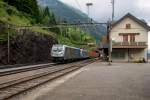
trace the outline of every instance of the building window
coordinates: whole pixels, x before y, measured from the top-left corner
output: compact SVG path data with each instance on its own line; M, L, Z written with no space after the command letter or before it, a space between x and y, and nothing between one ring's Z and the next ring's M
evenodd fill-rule
M126 29L131 29L131 24L126 24Z
M128 35L123 35L123 42L128 42Z
M135 42L135 35L133 34L134 35L130 35L130 42Z

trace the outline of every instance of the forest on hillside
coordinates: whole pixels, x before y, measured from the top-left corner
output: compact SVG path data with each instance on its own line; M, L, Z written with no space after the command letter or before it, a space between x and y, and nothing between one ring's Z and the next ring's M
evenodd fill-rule
M1 0L1 4L2 4L0 8L3 12L0 12L0 17L6 16L4 17L6 18L1 18L1 21L15 25L28 25L35 26L33 25L42 26L48 26L55 25L57 24L56 17L52 11L50 11L48 7L43 7L39 6L36 0ZM60 43L65 43L71 45L78 46L80 44L75 42L77 41L75 40L82 40L78 42L95 42L94 38L88 33L83 30L84 29L71 27L67 28L62 28L63 31L60 31L60 28L56 27L55 28L45 29L40 28L36 29L32 29L32 31L36 31L46 33L55 33L56 37ZM76 45L77 43L78 45ZM74 35L75 34L77 35Z
M51 57L50 56L50 50L53 44L63 44L80 48L82 48L90 50L96 47L90 47L86 44L89 43L96 43L96 42L95 38L81 28L77 27L57 27L47 28L49 29L42 28L43 26L50 27L59 24L56 18L57 16L47 7L43 7L39 6L36 0L0 0L0 53L1 51L0 58L0 65L3 64L8 64L8 44L7 46L8 40L8 34L9 32L10 42L10 60L9 64L25 63L44 62L50 61ZM68 23L65 21L63 21L63 23ZM22 27L26 27L24 28L22 30ZM8 25L10 26L8 29Z

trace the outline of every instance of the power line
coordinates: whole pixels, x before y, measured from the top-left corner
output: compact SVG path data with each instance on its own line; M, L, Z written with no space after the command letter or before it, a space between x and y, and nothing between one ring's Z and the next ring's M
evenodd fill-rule
M26 26L21 26L13 25L9 25L9 28L19 29L23 29L34 28L41 28L45 29L54 28L59 27L57 28L64 27L77 27L75 26L81 27L90 26L104 24L108 24L106 23L90 23L84 22L86 23L74 23L76 24L72 23L73 24L63 23L49 26L28 26L30 25Z
M81 11L82 9L82 8L79 2L77 1L79 0L75 0L76 3L79 7Z

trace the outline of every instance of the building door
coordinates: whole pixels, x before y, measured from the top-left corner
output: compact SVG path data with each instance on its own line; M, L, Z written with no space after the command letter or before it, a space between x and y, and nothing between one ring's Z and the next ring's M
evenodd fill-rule
M113 49L112 54L112 58L115 59L119 59L117 60L124 59L125 59L126 49Z
M135 35L133 34L131 35L130 36L130 42L135 42Z
M123 35L123 42L128 42L128 35Z

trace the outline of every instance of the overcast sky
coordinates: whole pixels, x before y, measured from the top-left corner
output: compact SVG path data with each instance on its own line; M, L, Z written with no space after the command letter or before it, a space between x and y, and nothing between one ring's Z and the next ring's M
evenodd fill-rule
M129 12L140 19L144 19L150 26L150 0L115 0L115 19L117 19L121 17L127 13ZM112 10L111 1L112 0L59 0L61 1L81 10L85 13L87 13L87 8L85 4L88 2L92 2L93 4L92 8L91 6L90 9L90 17L91 17L96 20L100 22L105 22L111 18L111 13ZM149 50L150 48L150 40L149 41ZM150 39L150 35L149 34L149 39ZM77 3L76 1L77 1L79 2Z

